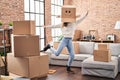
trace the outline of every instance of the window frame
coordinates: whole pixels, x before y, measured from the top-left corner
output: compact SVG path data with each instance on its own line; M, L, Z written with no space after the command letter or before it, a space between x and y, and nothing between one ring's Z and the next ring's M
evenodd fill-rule
M61 15L61 8L64 3L64 0L51 0L51 25L55 25L61 23L61 19L60 18L56 18L57 15ZM62 36L62 33L61 28L52 28L51 31L52 35L51 33L53 42L58 41L58 38L61 34ZM60 12L59 13L59 14L56 13ZM58 3L58 1L59 1L59 2ZM56 8L57 8L57 9L56 10ZM60 11L59 12L59 10L60 10Z
M45 43L45 30L43 25L45 24L45 0L28 0L24 0L24 18L26 20L35 20L36 25L35 23L36 27L36 35L39 35L39 41L40 49L41 51L44 47ZM39 7L38 9L36 7L36 6L38 3ZM39 9L40 11L37 12L37 10ZM41 6L41 4L43 4L42 7ZM41 10L41 9L40 8L42 8L42 13ZM27 3L27 7L26 5ZM32 8L31 6L32 4ZM26 1L26 4L25 2ZM29 10L26 10L27 9ZM44 22L41 22L42 21Z

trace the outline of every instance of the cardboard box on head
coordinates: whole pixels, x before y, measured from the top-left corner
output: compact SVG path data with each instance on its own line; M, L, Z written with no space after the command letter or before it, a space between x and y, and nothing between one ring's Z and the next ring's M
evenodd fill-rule
M61 16L62 20L61 18L62 22L75 22L76 20L76 7L72 5L65 5L63 6L62 7Z

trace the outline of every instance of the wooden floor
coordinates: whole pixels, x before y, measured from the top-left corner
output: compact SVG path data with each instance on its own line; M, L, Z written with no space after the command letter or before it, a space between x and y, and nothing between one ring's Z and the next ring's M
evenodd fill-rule
M50 69L56 70L57 71L53 74L50 74L46 77L38 79L41 80L120 80L120 72L115 79L107 78L98 77L92 76L85 76L84 74L84 77L81 73L81 69L79 68L72 68L73 71L74 69L75 74L67 73L66 71L66 67L60 66L50 66Z

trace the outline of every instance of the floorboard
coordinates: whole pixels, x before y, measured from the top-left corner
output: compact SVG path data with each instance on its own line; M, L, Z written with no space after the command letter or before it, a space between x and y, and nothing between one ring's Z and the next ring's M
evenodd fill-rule
M92 76L86 76L81 74L81 68L72 68L73 71L74 69L75 74L67 73L66 71L66 67L62 66L50 66L50 69L56 70L57 71L53 74L50 74L46 77L41 78L38 80L120 80L120 74L119 72L115 79L107 78Z

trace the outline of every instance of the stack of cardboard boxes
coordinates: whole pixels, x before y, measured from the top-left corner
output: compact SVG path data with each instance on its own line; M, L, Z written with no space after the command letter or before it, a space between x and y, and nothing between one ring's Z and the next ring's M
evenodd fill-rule
M107 62L111 61L111 52L109 48L109 45L107 44L98 44L98 50L94 50L94 61L98 61Z
M48 70L49 70L48 61L48 55L40 53L39 46L39 36L35 35L35 22L33 21L15 21L13 22L14 26L13 24L13 33L11 37L11 43L12 49L12 53L9 53L7 59L8 57L8 71L11 73L16 74L23 77L31 78L47 76Z

